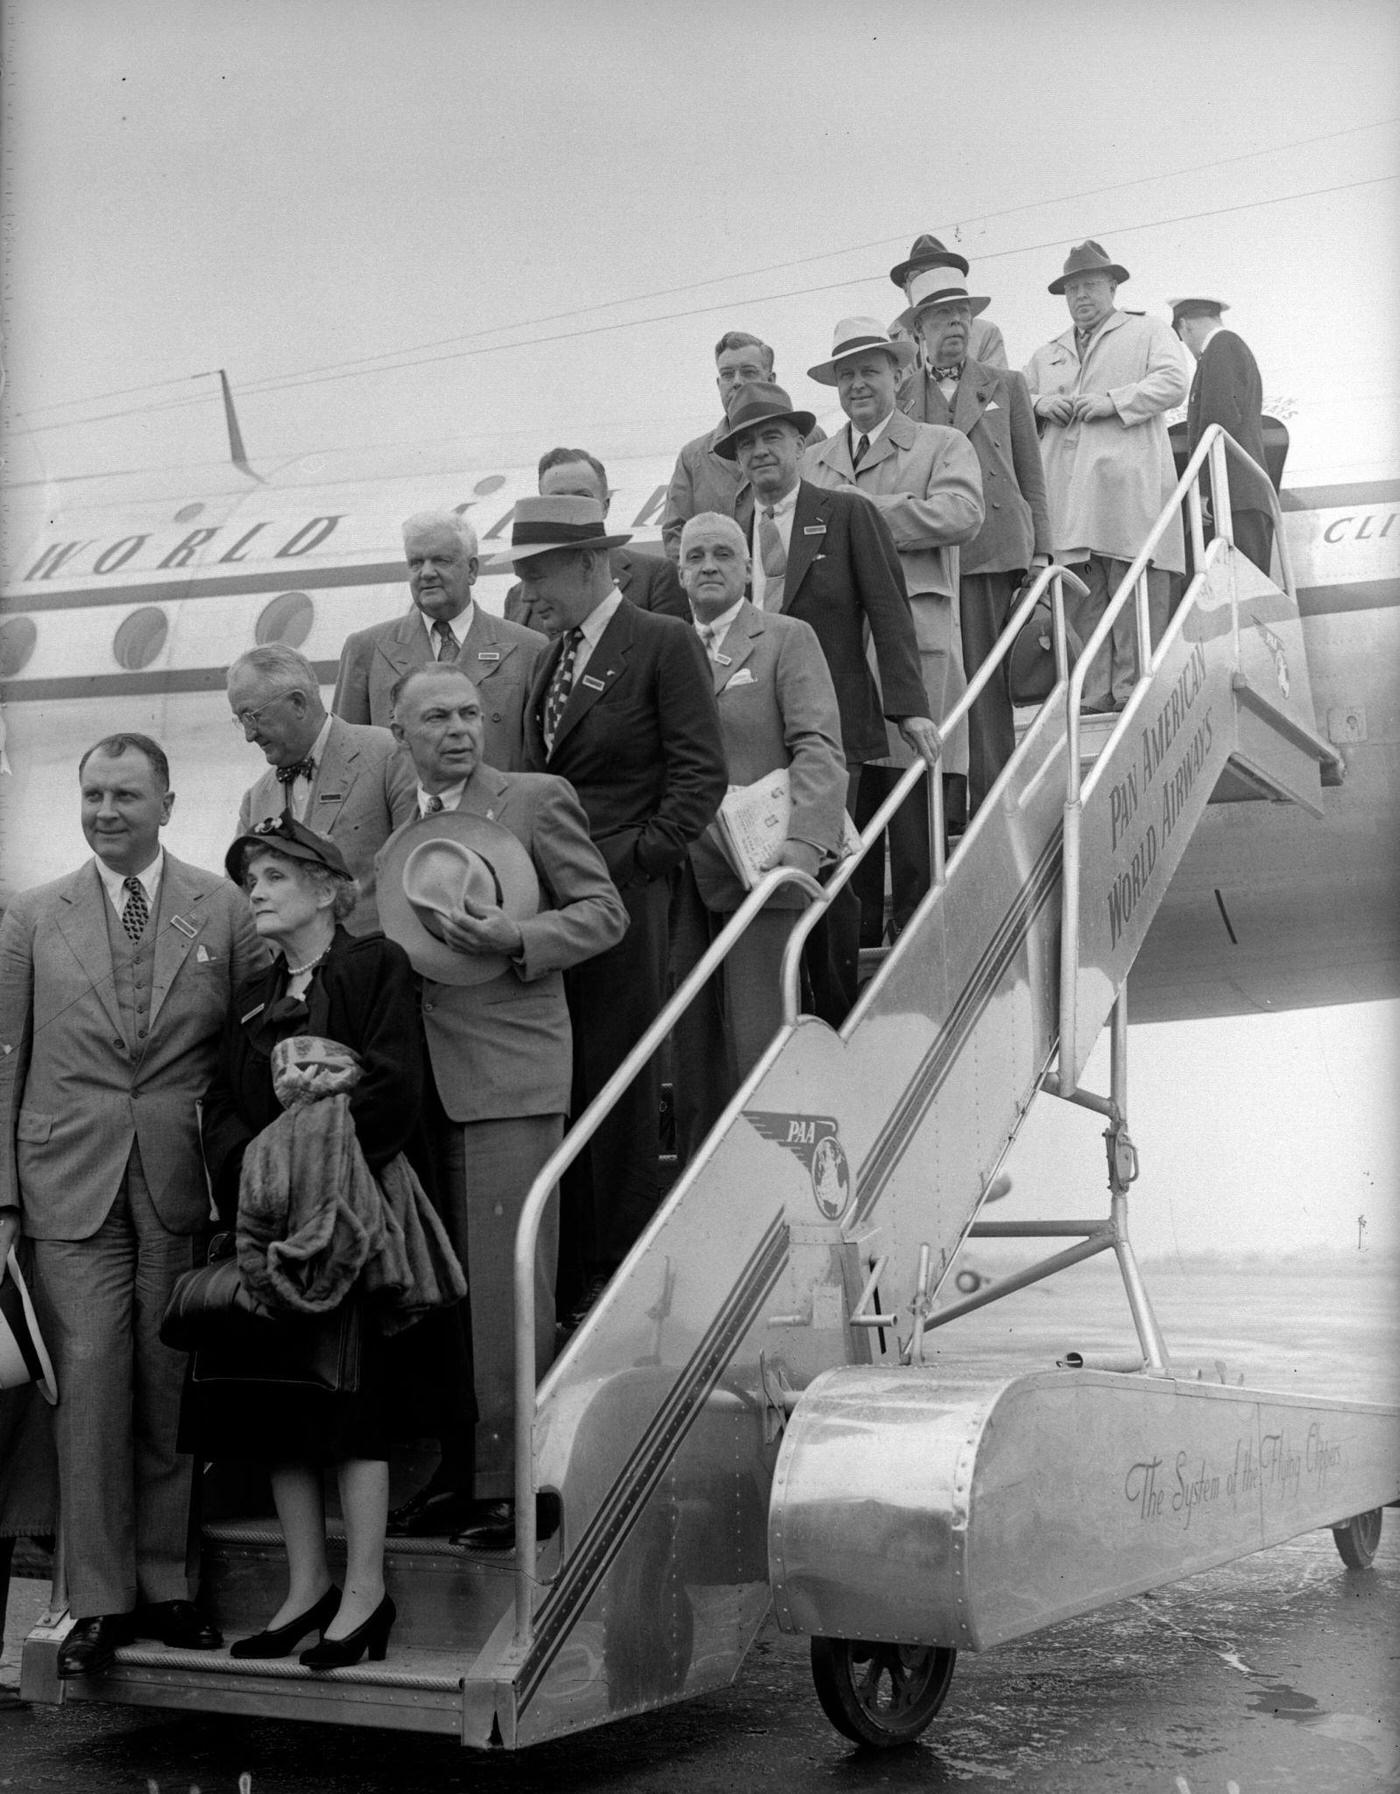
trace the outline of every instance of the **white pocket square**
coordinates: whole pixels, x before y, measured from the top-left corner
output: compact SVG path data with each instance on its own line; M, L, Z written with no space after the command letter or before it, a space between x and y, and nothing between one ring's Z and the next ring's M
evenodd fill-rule
M991 400L986 407L986 411L989 412L1000 408L995 400Z
M754 676L752 670L746 666L738 670L727 683L726 690L741 685L754 683Z

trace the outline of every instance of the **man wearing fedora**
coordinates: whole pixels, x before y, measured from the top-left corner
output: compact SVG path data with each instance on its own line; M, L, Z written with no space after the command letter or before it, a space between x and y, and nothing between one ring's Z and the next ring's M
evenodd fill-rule
M908 340L891 341L873 318L851 317L837 322L831 358L807 370L810 378L835 389L849 421L845 429L803 454L801 472L813 485L858 493L876 507L898 550L918 645L927 714L940 725L966 690L958 613L958 545L974 536L983 521L982 483L976 457L965 436L954 428L914 421L897 408L899 379L915 356ZM907 798L890 825L892 932L900 933L930 884L927 796L921 787ZM855 803L855 823L865 826L913 759L912 749L888 729L889 751L883 762L864 764ZM879 946L884 934L883 856L873 851L855 876L863 911L862 943ZM966 730L944 742L942 767L952 820L965 815Z
M787 773L790 805L786 835L776 862L813 875L834 860L842 840L847 783L836 694L821 646L811 628L798 618L757 610L744 596L750 561L744 533L734 520L712 512L689 520L682 531L679 571L712 671L731 785L748 786L780 770ZM755 918L676 1026L678 1143L683 1163L695 1150L765 1049L781 1022L780 970L784 947L807 899L796 891L781 891ZM691 847L679 878L675 913L677 978L696 964L747 894L713 823Z
M967 258L947 248L935 235L924 233L915 239L908 257L890 270L890 280L906 297L906 316L918 310L930 295L950 286L963 286L971 270ZM979 313L973 318L967 352L970 358L984 365L1005 369L1008 363L1003 336L999 326Z
M630 538L610 532L596 499L560 495L521 500L515 509L509 555L529 603L556 643L541 665L525 718L527 766L567 779L576 791L593 836L628 911L628 932L615 947L569 970L566 987L574 1029L573 1114L582 1114L654 1019L666 997L672 874L712 817L726 788L725 758L708 662L692 628L678 619L638 609L624 600L612 577L610 551ZM658 1201L659 1062L653 1055L565 1177L560 1293L584 1305L601 1289L650 1218Z
M863 766L883 760L887 750L885 719L895 722L905 742L936 767L939 742L922 679L917 642L899 552L878 508L857 491L818 486L801 476L801 461L813 414L795 409L783 388L767 383L743 386L731 398L728 432L717 442L717 454L735 461L753 489L756 510L748 533L753 603L757 609L798 616L812 627L822 647L836 690L852 805ZM861 907L848 886L835 900L823 924L812 934L808 963L816 1012L832 1025L839 1025L856 996ZM867 659L867 638L873 649L879 685Z
M1266 466L1262 429L1262 382L1256 359L1242 337L1222 324L1222 314L1229 304L1213 297L1183 297L1171 301L1173 329L1195 358L1196 365L1188 396L1186 454L1193 453L1208 426L1220 424L1263 470ZM1273 534L1272 514L1259 489L1251 493L1233 463L1230 478L1232 531L1236 546L1267 575L1270 571ZM1215 532L1209 525L1207 539Z
M387 729L391 722L390 691L407 672L419 666L459 660L482 696L486 758L503 769L518 769L521 763L523 706L545 638L519 621L495 617L472 599L479 563L476 531L466 517L448 509L416 513L404 522L402 531L412 604L406 614L347 636L342 649L331 712L346 723Z
M668 487L663 517L662 540L666 554L674 561L678 556L680 537L685 521L706 511L734 517L747 529L751 515L752 494L734 462L716 453L716 442L727 431L727 412L732 395L740 385L776 381L773 349L754 335L732 330L721 337L715 348L717 390L726 416L712 429L682 446ZM814 421L805 438L808 444L824 440L826 434Z
M420 815L396 831L378 856L384 932L404 947L422 979L423 1018L436 1089L448 1122L445 1173L449 1226L470 1283L473 1362L479 1416L475 1440L475 1507L452 1511L460 1542L490 1549L513 1541L512 1477L514 1384L513 1257L517 1221L532 1183L560 1142L570 1103L572 1044L564 972L617 945L628 919L572 789L559 777L503 772L484 760L483 700L461 664L414 669L396 688L394 735L406 750L417 778ZM535 1283L536 1363L541 1375L554 1354L558 1214L553 1204L540 1230Z
M175 1280L193 1266L195 1238L210 1218L195 1108L211 1079L230 992L265 959L243 894L224 880L175 860L158 839L174 805L165 753L145 735L117 734L94 745L78 764L82 829L95 856L74 873L16 897L0 925L0 1245L21 1222L33 1248L35 1307L53 1359L61 1398L55 1413L64 1568L75 1625L59 1650L58 1675L99 1674L135 1635L186 1648L215 1648L220 1637L192 1604L188 1550L193 1463L175 1450L184 1357L161 1343L158 1330Z
M901 403L908 415L930 424L949 425L965 434L978 456L986 513L980 530L960 548L959 603L964 667L969 679L988 656L1007 621L1015 594L1027 574L1049 563L1050 536L1043 466L1029 393L1023 375L980 361L971 350L972 330L990 299L969 293L951 269L945 286L931 288L899 320L922 341L924 364L904 392ZM1014 727L1009 685L1004 667L986 685L969 716L969 814L974 813L1014 749Z
M1083 640L1090 636L1177 484L1165 415L1186 397L1187 381L1178 343L1162 321L1115 309L1116 289L1129 275L1096 241L1087 240L1073 248L1048 292L1066 298L1072 328L1037 350L1025 372L1041 434L1054 560L1071 566L1088 587L1087 598L1066 592L1066 621ZM1087 710L1121 710L1139 674L1135 611L1131 601L1120 612L1085 681L1084 700ZM1172 576L1184 571L1184 544L1179 512L1173 515L1146 571L1152 643L1159 638L1169 616Z
M360 887L360 898L346 925L352 933L373 933L379 926L375 895L374 856L396 826L414 814L414 780L388 729L347 722L325 711L316 670L300 652L283 644L267 644L244 652L227 669L227 693L234 727L262 750L269 767L242 796L236 830L241 836L287 811L309 828L335 842Z
M629 548L616 548L611 555L615 583L628 601L644 610L657 611L689 621L689 610L672 560L665 555ZM561 447L549 450L539 459L538 490L543 495L561 495L594 498L601 504L606 519L611 497L606 470L601 462L586 450ZM533 626L533 613L524 598L518 582L509 589L504 606L507 619Z

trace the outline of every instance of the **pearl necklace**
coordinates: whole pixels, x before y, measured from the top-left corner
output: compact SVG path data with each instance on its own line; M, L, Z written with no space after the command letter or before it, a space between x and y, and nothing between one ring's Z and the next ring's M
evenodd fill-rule
M312 970L326 958L331 948L331 942L312 960L301 966L294 966L288 965L286 969L289 978L300 976Z

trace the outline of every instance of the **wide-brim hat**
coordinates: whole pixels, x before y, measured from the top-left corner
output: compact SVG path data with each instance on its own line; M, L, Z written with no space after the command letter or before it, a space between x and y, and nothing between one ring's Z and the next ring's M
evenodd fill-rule
M225 856L226 873L233 882L242 884L247 853L254 848L266 848L292 859L320 865L336 876L347 879L353 876L338 846L326 837L317 834L284 810L280 817L265 819L232 843Z
M1075 275L1103 273L1119 284L1130 279L1128 271L1120 264L1113 262L1101 244L1092 239L1072 247L1065 262L1061 276L1050 283L1047 290L1050 294L1063 295L1067 279Z
M913 330L921 312L941 304L964 302L970 305L973 317L985 311L991 302L987 296L972 295L964 284L948 267L937 267L912 275L905 288L910 304L897 321L903 328Z
M1205 315L1218 315L1230 309L1229 303L1219 299L1197 295L1168 299L1173 325L1182 318Z
M447 984L472 985L500 976L510 964L505 954L470 954L454 949L433 930L436 917L459 906L464 897L499 907L516 922L534 916L540 908L539 881L532 861L521 840L497 822L471 812L445 810L410 823L389 840L379 870L376 896L383 933L403 947L419 975Z
M728 431L713 443L713 452L730 461L736 460L735 439L747 429L769 421L787 421L793 423L805 438L815 426L815 414L794 408L787 392L773 382L753 382L740 385L732 393L727 415Z
M0 1285L0 1389L16 1388L32 1382L51 1405L57 1402L58 1394L53 1364L39 1329L33 1305L15 1255L10 1252L4 1280Z
M912 273L930 268L949 267L957 269L966 277L969 272L969 262L959 254L950 250L935 236L925 233L915 239L907 259L890 269L890 280L898 287L904 287Z
M892 356L900 373L911 366L917 354L915 345L905 340L892 340L873 317L858 316L840 320L834 330L832 355L829 360L808 369L808 376L823 385L837 386L837 368L841 362L859 357L875 349Z
M521 497L513 508L511 545L486 561L484 572L508 570L515 562L558 550L605 549L623 545L632 539L630 533L608 533L601 501L589 497L559 494Z

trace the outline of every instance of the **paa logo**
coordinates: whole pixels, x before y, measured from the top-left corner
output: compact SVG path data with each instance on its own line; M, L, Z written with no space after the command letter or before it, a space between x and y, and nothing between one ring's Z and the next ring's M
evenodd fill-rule
M838 1124L834 1118L797 1115L785 1113L745 1111L745 1115L759 1134L792 1152L809 1171L814 1198L821 1213L830 1220L839 1220L847 1210L851 1197L851 1180L847 1158L838 1136Z

